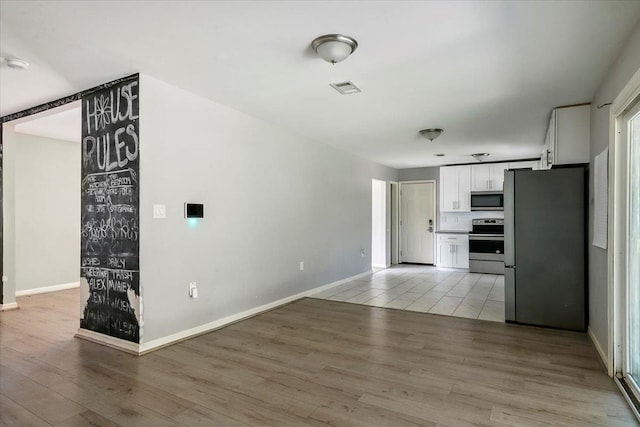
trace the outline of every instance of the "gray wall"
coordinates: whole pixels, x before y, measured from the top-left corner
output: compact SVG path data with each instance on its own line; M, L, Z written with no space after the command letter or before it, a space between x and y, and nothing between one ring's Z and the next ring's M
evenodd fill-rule
M142 75L141 80L141 157L140 254L142 299L144 324L142 341L146 342L220 319L279 299L370 270L371 226L371 179L397 180L397 171L367 161L325 145L314 142L252 117ZM205 218L194 228L189 227L183 216L183 202L205 203ZM152 219L153 204L167 204L167 219ZM187 286L190 281L198 282L199 299L189 299ZM305 261L305 271L299 271L299 261Z
M80 254L80 161L81 147L79 142L64 141L16 133L15 200L16 264L16 291L75 282L79 282Z
M424 167L420 168L402 169L398 170L398 180L401 181L424 180L436 180L436 182L439 182L439 167Z
M75 282L79 281L80 215L79 197L80 179L80 143L46 138L11 132L11 126L6 126L4 137L5 151L3 160L7 174L5 184L5 225L5 274L9 280L5 293L7 299L5 303L13 301L15 291L22 291L31 289Z
M599 110L595 106L605 103L612 102L633 75L640 67L640 25L638 25L604 79L592 100L591 121L591 139L590 143L591 161L591 170L593 170L593 158L609 145L609 106ZM591 245L593 238L593 199L594 195L593 182L593 173L590 173L589 192L589 279L589 318L590 328L603 349L607 351L608 334L608 251Z
M435 190L436 188L436 210L437 222L436 226L438 230L441 228L441 215L439 207L440 192L439 183L439 175L440 167L428 167L404 169L398 170L398 181L432 180L436 180Z

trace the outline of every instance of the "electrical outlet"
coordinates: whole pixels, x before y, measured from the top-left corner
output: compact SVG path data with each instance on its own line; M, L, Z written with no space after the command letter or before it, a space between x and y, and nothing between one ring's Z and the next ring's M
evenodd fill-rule
M304 269L304 261L300 261L299 263L299 267L300 271L303 271Z

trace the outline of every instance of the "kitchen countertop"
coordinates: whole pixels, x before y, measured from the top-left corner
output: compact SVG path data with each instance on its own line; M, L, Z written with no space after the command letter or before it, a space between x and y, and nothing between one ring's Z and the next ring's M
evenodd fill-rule
M465 234L465 235L470 233L470 231L460 230L439 230L435 232L439 234Z

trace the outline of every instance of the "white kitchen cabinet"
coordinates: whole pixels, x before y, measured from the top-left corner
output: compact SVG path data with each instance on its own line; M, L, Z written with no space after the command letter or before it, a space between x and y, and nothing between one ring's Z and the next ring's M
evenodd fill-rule
M504 179L504 171L509 168L509 163L491 163L487 164L475 164L471 166L471 180L472 184L471 189L473 191L502 191Z
M555 108L552 112L547 131L542 159L542 168L547 169L554 165L589 163L590 149L589 150L590 128L590 114L591 106L588 104L579 106L561 107Z
M464 234L446 234L438 233L438 247L437 266L441 267L456 268L469 268L469 244L468 235Z
M541 169L541 162L536 160L532 161L526 161L510 162L509 165L509 169L530 169L537 170Z
M440 167L440 211L451 211L470 212L471 173L471 169L469 165L463 166Z

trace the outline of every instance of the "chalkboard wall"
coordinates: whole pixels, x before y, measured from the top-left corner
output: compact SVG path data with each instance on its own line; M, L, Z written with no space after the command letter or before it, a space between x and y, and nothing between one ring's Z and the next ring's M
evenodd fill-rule
M82 96L81 253L81 286L88 286L88 295L81 317L81 328L138 343L140 336L139 324L140 302L139 275L139 137L139 81L137 74L113 86Z
M4 277L4 259L3 244L4 240L3 219L3 154L3 145L2 140L3 128L0 123L0 277ZM0 280L0 305L4 304L3 303L4 297L4 282Z

